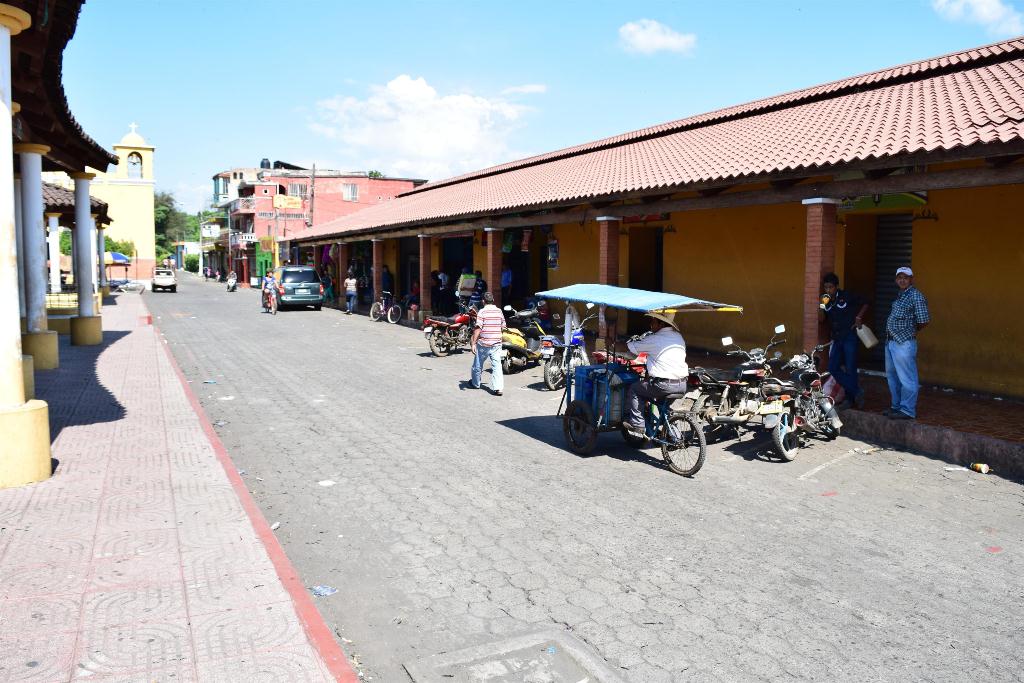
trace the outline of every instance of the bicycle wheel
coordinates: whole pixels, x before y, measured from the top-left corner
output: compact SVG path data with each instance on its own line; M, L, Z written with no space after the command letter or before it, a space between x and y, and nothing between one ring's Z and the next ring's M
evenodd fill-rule
M394 304L387 309L387 320L389 323L396 324L401 320L402 316L402 307L398 304Z
M380 302L374 302L370 308L369 317L375 322L381 319L383 314L383 310L382 306Z
M579 400L573 400L567 407L563 420L563 430L571 450L578 454L587 454L592 451L596 443L598 432L594 424L594 416L589 404Z
M706 443L704 433L698 421L690 415L683 413L673 413L668 417L667 425L662 428L659 436L662 440L661 449L663 458L671 471L680 475L690 477L694 475L701 469L706 457Z

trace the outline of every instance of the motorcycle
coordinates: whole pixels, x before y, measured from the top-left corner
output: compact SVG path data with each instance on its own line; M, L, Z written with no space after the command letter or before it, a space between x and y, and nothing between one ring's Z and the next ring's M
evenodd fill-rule
M234 275L228 277L226 290L229 292L233 292L237 290L237 279Z
M541 338L545 333L539 322L539 312L536 308L514 311L510 305L503 308L507 319L507 327L502 333L502 371L507 374L523 369L531 362L538 362L542 359L541 348Z
M454 316L437 316L425 318L423 332L428 342L431 352L438 357L443 357L456 350L469 345L476 319L476 308L460 305L460 312Z
M585 345L584 330L586 323L598 315L594 313L571 326L569 344L565 343L563 336L553 335L546 335L541 337L541 352L544 359L544 378L545 384L549 390L556 391L564 385L568 377L572 376L576 368L590 364ZM592 304L587 309L594 308Z
M821 435L830 440L837 438L843 424L837 413L833 399L822 392L822 385L830 373L818 371L814 360L816 354L830 347L831 342L814 347L812 351L795 355L782 367L791 371L792 382L782 386L778 397L784 405L785 411L764 418L765 429L771 429L774 448L780 457L787 461L792 461L805 440L805 436L811 434Z
M745 357L741 364L732 370L724 370L695 367L691 369L688 381L689 389L684 397L684 408L699 415L707 426L708 436L729 428L736 430L749 426L756 427L764 426L764 420L784 412L781 389L786 389L789 385L772 376L771 363L781 358L781 353L776 352L771 360L766 356L770 349L785 343L786 339L776 339L785 332L785 325L778 325L767 347L746 351L734 344L731 337L722 338L723 347L735 346L726 355Z

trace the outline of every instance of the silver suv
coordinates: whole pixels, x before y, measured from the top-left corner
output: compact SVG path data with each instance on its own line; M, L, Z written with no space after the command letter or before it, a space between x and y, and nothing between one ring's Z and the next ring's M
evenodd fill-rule
M152 291L165 290L169 290L176 293L177 280L173 270L168 268L156 268L154 270L151 287Z

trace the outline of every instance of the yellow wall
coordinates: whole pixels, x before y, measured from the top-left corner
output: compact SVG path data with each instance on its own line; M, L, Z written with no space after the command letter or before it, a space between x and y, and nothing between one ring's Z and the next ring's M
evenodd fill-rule
M1024 184L979 189L935 191L929 193L928 207L940 218L936 221L914 221L913 264L915 284L928 299L932 322L919 338L919 363L923 381L984 390L999 394L1024 396L1024 356L1020 352L1024 339L1024 319L1019 291L1021 274L1024 270L1024 224L1020 212L1024 197Z
M744 306L744 313L691 313L678 315L677 320L689 345L716 350L721 348L720 337L731 336L743 347L762 346L770 339L774 327L781 323L786 325L788 343L783 353L796 353L801 343L803 268L805 245L805 209L800 203L781 205L682 212L672 215L673 232L664 233L664 291Z
M129 240L134 243L139 260L155 260L155 238L154 189L152 184L136 185L102 183L101 176L92 181L90 188L91 196L106 202L111 223L106 228L106 235L116 240Z
M597 222L589 222L582 226L577 223L555 225L551 234L559 240L559 264L557 269L548 269L548 286L552 289L578 283L596 283L598 279L598 258L599 250Z

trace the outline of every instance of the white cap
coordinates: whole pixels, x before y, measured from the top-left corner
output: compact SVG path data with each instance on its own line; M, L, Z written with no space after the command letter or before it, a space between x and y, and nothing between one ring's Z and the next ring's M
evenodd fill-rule
M913 272L910 267L904 267L897 268L896 274L897 276L903 274L909 277L913 277Z

